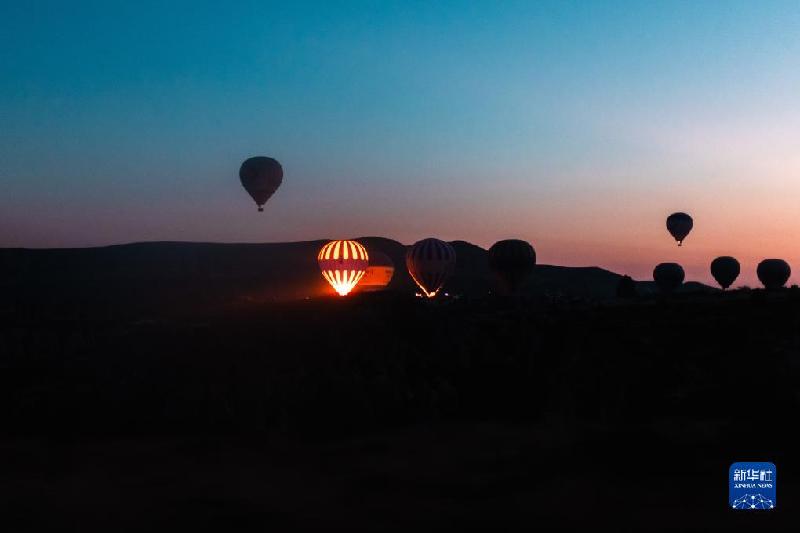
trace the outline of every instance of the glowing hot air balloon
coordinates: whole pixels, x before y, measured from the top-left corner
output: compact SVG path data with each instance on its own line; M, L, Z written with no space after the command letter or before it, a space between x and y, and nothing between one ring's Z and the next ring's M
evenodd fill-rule
M426 297L433 299L454 270L456 259L455 249L448 243L434 238L428 238L417 242L408 249L406 255L406 265L410 275L421 289Z
M263 211L263 206L275 192L282 183L283 173L282 167L278 161L270 157L259 156L252 157L243 162L239 170L240 180L244 188L251 196L258 206L258 211Z
M372 249L369 253L369 265L364 275L358 284L359 290L372 291L376 291L384 289L390 282L394 273L394 264L390 257L380 251Z
M693 225L693 221L692 217L685 213L679 212L671 214L667 219L666 225L669 232L681 246L683 241L692 229Z
M347 240L334 240L323 246L318 255L318 263L323 276L331 285L339 295L345 296L353 289L363 276L369 264L369 257L365 248L359 242Z

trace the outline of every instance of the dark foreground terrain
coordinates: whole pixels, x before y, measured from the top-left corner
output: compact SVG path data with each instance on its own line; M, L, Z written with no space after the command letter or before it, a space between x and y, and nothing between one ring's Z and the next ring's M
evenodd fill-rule
M800 390L800 298L794 289L776 292L750 291L594 302L548 298L509 300L460 298L431 304L403 293L377 293L285 303L243 303L223 309L131 317L102 311L28 307L7 309L0 318L0 425L3 429L0 491L3 531L59 530L148 531L159 529L283 531L297 528L408 531L423 526L440 530L488 529L679 530L797 530L800 497L797 425ZM736 460L769 460L778 466L777 510L757 514L727 509L727 470Z

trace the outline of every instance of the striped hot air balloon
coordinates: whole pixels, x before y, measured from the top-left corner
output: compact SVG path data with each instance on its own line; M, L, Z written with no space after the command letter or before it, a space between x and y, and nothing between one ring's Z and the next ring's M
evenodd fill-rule
M406 255L406 265L409 273L426 297L433 298L437 294L453 271L455 266L456 258L455 250L449 243L433 238L427 238L417 242L408 249Z
M536 263L536 253L531 244L523 240L515 239L497 241L488 251L489 267L504 282L507 289L513 293L523 284L533 271Z
M369 259L366 249L359 242L348 240L334 240L324 245L318 255L318 263L323 276L331 285L339 295L345 296L352 290L363 276L369 264Z

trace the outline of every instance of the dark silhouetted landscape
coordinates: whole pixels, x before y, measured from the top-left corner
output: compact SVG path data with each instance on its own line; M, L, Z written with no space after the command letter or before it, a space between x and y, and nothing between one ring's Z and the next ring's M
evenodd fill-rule
M800 293L796 289L719 291L696 283L664 297L648 281L635 283L636 296L616 297L621 276L601 269L537 266L522 293L513 297L496 294L483 248L455 241L459 264L443 296L431 302L418 298L403 265L404 245L387 239L365 237L361 242L390 256L398 268L388 290L337 297L323 284L314 255L324 241L278 244L145 243L89 249L1 250L0 393L3 438L2 514L20 525L13 531L78 530L143 531L166 526L202 530L331 529L407 531L422 521L438 530L592 528L603 522L614 530L735 528L743 524L792 529L796 512L788 504L766 517L733 516L725 506L727 465L743 457L768 457L781 465L780 499L797 498L794 415L799 406ZM758 402L736 398L744 383L762 386Z
M234 532L599 531L800 531L800 438L795 427L800 404L800 67L800 10L796 1L353 1L349 0L68 2L0 2L0 532Z

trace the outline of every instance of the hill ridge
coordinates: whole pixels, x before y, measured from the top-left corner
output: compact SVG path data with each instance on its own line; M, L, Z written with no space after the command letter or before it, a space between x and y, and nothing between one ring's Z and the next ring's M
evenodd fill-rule
M65 305L69 302L104 300L123 302L132 308L144 307L161 309L176 306L219 306L241 301L269 301L292 300L331 295L332 291L319 273L316 259L317 251L325 239L289 242L231 243L183 241L144 241L95 247L46 249L0 248L0 287L5 295L17 302L41 302L45 305ZM533 275L522 291L528 295L555 295L588 300L613 299L621 275L598 266L537 265ZM495 286L484 248L462 240L453 240L457 258L455 272L445 287L448 293L472 297L483 297L492 293ZM395 274L387 290L412 294L416 288L405 268L406 245L385 236L356 237L369 249L379 249L395 263ZM655 291L652 282L644 281L636 285L644 295ZM687 290L714 290L704 285L689 282Z

